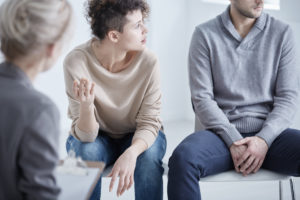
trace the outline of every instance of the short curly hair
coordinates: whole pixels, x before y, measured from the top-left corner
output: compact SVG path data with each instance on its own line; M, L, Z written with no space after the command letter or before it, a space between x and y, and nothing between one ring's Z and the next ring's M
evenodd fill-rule
M137 10L141 11L144 18L148 17L149 13L149 7L148 3L144 0L89 0L87 7L87 16L86 14L87 19L91 25L92 33L101 40L104 39L107 33L112 30L116 30L123 33L123 28L126 22L126 15L130 12Z

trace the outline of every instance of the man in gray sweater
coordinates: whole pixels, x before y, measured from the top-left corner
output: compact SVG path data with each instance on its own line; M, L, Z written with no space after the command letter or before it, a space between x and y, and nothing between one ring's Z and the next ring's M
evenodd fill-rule
M251 173L256 173L261 167L277 172L296 176L300 176L300 130L288 129L296 112L299 92L299 69L296 64L295 44L291 30L289 26L263 12L263 0L231 0L231 4L225 12L213 19L196 27L191 42L189 56L189 72L192 101L197 120L197 126L203 130L190 135L177 147L169 161L168 200L181 199L201 199L198 182L200 178L232 169L246 176Z

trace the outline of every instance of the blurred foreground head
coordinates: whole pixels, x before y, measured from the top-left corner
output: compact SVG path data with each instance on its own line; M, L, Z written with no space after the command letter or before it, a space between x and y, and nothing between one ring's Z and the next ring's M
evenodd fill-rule
M72 13L71 7L67 0L7 0L0 6L0 30L1 50L5 57L5 59L12 62L17 59L22 59L29 57L33 59L37 59L46 57L50 57L52 61L56 60L66 39L70 32ZM50 47L54 48L58 52L48 55L47 51ZM45 66L45 68L49 68L51 66Z

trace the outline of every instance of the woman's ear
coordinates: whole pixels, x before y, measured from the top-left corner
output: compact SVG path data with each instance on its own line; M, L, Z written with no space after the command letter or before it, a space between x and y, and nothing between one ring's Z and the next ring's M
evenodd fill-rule
M118 42L120 37L120 33L118 31L114 30L110 31L107 33L108 40L109 39L111 42L116 43Z

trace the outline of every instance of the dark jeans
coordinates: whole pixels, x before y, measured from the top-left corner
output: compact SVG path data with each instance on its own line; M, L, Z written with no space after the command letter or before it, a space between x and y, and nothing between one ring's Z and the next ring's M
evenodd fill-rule
M209 131L200 131L190 135L181 142L174 151L169 160L168 189L168 200L200 200L201 196L199 186L199 181L201 177L215 174L234 169L234 167L230 152L228 148L219 136ZM269 149L263 164L262 168L289 175L300 176L300 130L286 129L274 141ZM244 137L254 136L255 132L251 134L243 134Z
M162 200L163 196L163 184L162 177L164 170L162 166L162 159L165 153L166 149L166 141L165 134L160 131L153 145L139 156L137 159L136 166L134 174L135 200ZM98 161L106 162L106 166L112 165L117 159L131 144L133 133L128 135L121 139L113 139L99 131L99 135L94 142L90 143L85 143L81 142L73 137L74 136L69 136L66 145L67 151L73 149L78 157L80 155L83 160ZM101 177L96 186L90 199L95 200L99 200L101 195Z

